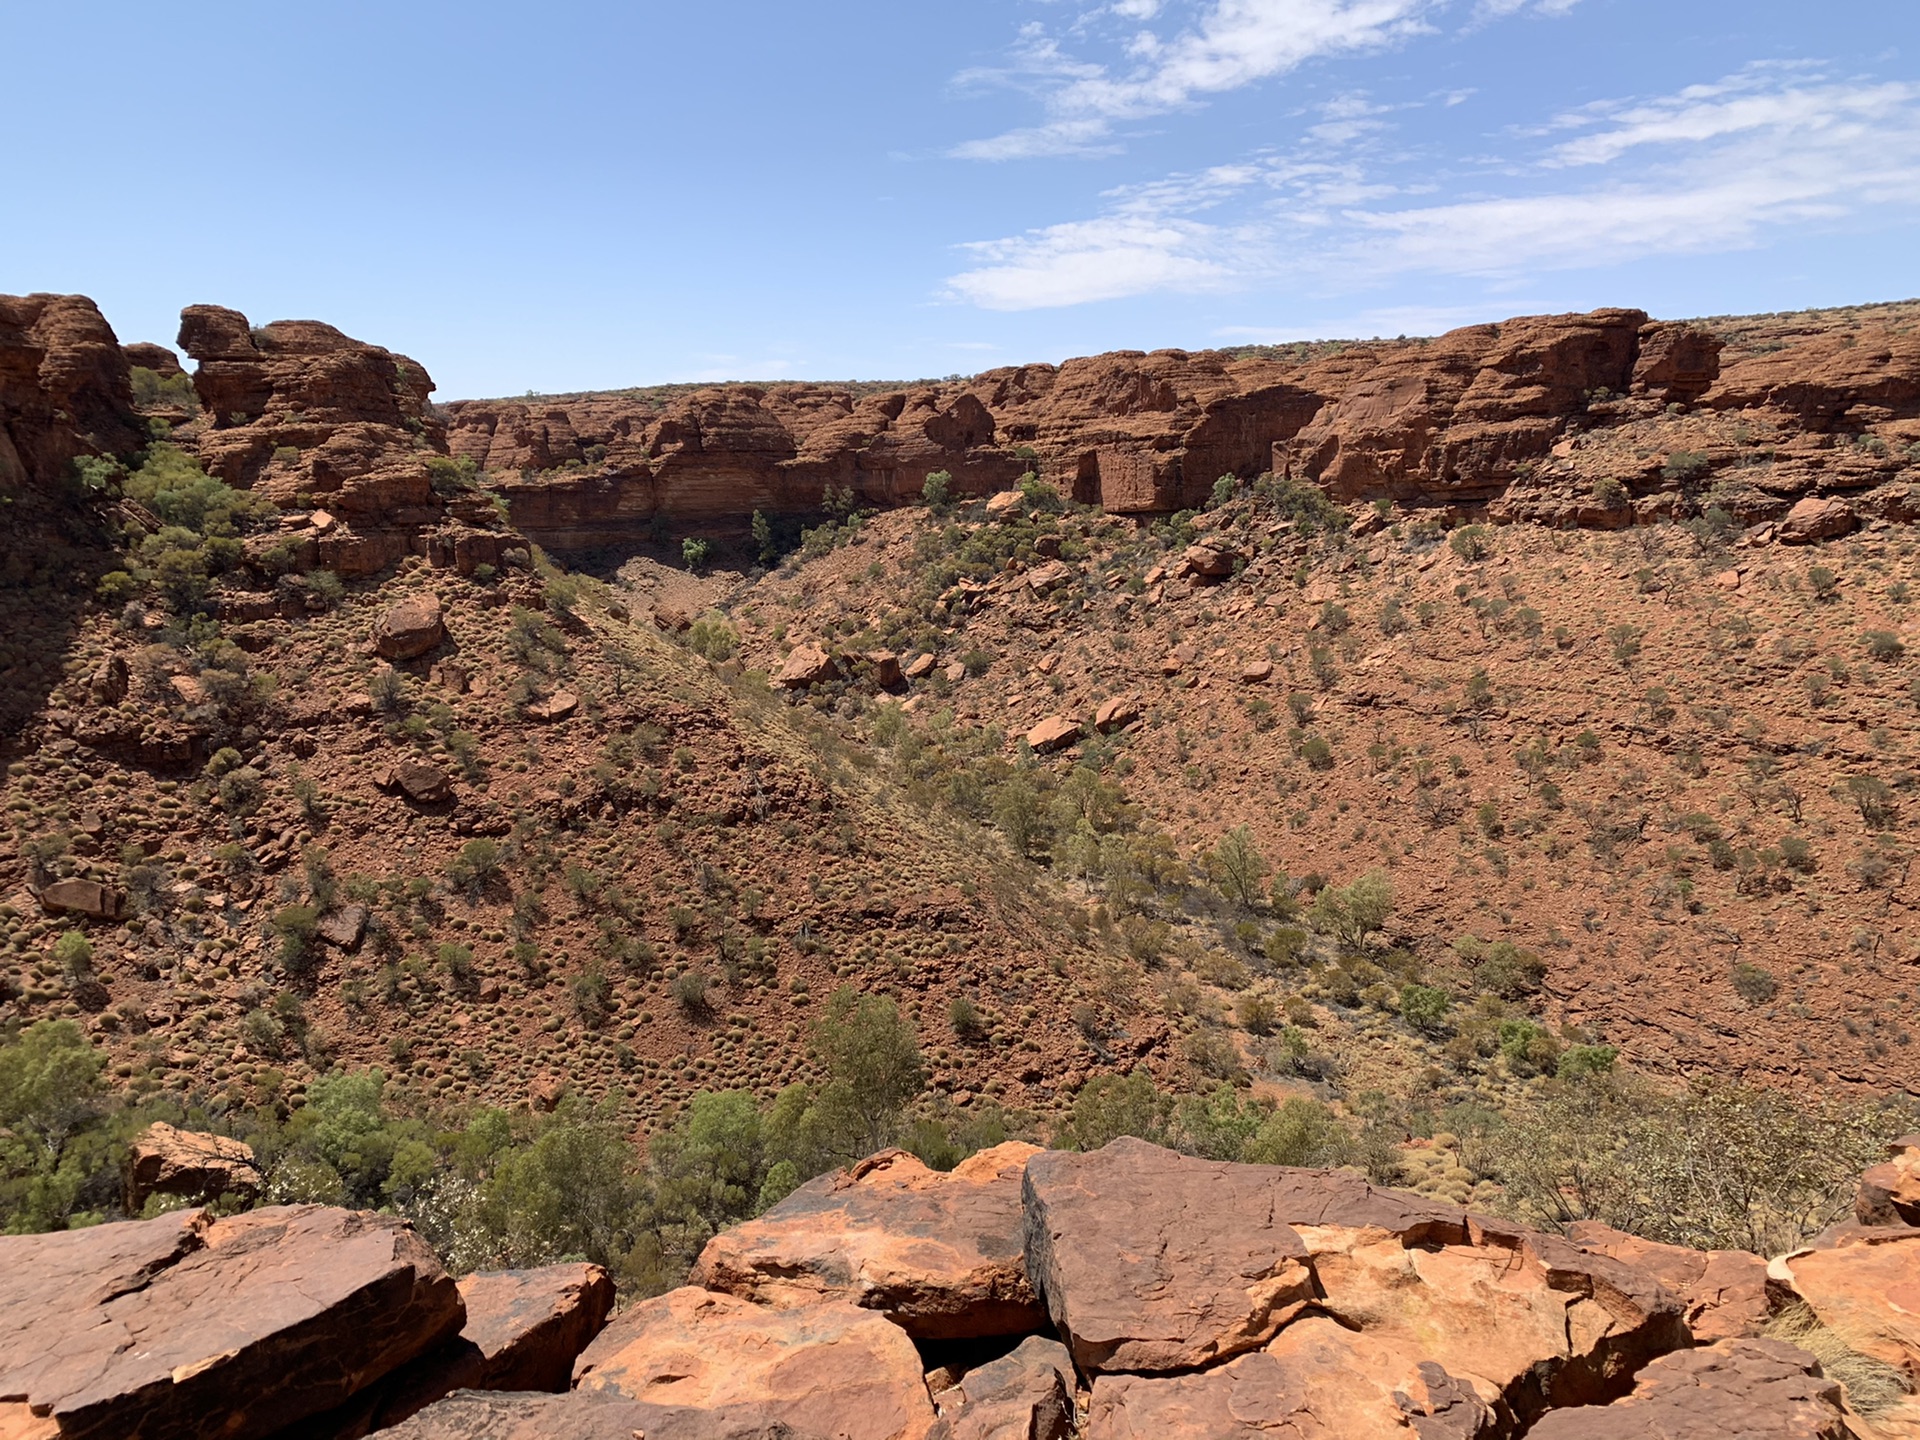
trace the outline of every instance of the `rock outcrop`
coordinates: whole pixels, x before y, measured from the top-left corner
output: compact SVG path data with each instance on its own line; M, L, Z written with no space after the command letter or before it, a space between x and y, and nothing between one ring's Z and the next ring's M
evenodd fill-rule
M799 1430L855 1440L923 1440L935 1419L916 1350L904 1331L876 1313L838 1300L782 1311L692 1286L634 1305L605 1330L578 1360L573 1383L581 1391L610 1391L647 1403L725 1412L731 1408L756 1407Z
M230 1196L244 1203L258 1196L262 1180L252 1147L230 1137L181 1130L165 1122L154 1122L134 1140L129 1151L127 1182L127 1206L137 1214L153 1194L165 1194L202 1202Z
M313 1206L265 1208L217 1221L201 1210L56 1234L0 1240L0 1434L34 1417L51 1422L59 1436L190 1440L212 1433L238 1440L267 1435L334 1407L457 1333L465 1316L455 1284L404 1221Z
M60 489L72 460L98 454L126 459L145 445L148 437L134 410L128 362L111 327L91 300L83 296L39 294L22 297L0 295L0 493L34 490L47 495Z
M1023 1248L1022 1171L1037 1147L1011 1142L976 1154L949 1173L934 1172L905 1151L888 1151L804 1185L762 1216L710 1240L693 1271L693 1283L780 1309L839 1297L884 1315L918 1339L965 1338L1036 1331L1045 1315L1028 1279Z
M1583 1250L1608 1257L1653 1277L1684 1303L1687 1326L1696 1341L1705 1342L1760 1335L1784 1297L1768 1281L1766 1260L1746 1251L1703 1251L1653 1242L1588 1220L1571 1224L1567 1236Z
M1869 1169L1862 1175L1856 1196L1855 1216L1862 1225L1920 1225L1920 1135L1905 1135L1888 1144L1888 1161Z
M1839 1385L1824 1376L1815 1358L1783 1340L1725 1339L1700 1349L1678 1351L1653 1361L1639 1374L1631 1394L1606 1406L1569 1409L1548 1414L1529 1433L1529 1440L1728 1440L1843 1440L1855 1433L1846 1422Z

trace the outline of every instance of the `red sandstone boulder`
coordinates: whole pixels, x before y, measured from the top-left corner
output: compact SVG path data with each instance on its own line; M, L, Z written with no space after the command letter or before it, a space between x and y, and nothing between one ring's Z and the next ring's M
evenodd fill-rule
M375 782L382 789L398 791L414 802L424 804L438 804L452 798L451 778L438 767L422 761L404 760L384 767L376 773Z
M954 1339L1018 1333L1042 1328L1046 1316L1028 1280L1022 1243L1021 1171L1036 1147L1010 1142L976 1154L948 1173L933 1171L905 1151L885 1151L846 1170L812 1180L760 1217L717 1236L706 1245L691 1275L692 1283L778 1308L791 1308L833 1297L879 1312L917 1338Z
M1035 753L1046 754L1068 747L1081 737L1081 727L1077 722L1058 716L1050 716L1043 719L1029 729L1024 737L1027 744Z
M37 893L42 906L52 911L83 915L89 918L105 920L119 919L124 908L124 894L115 888L95 881L77 878L64 878L52 882Z
M378 654L391 660L413 659L426 654L442 642L446 635L441 605L437 597L429 592L411 596L390 608L381 617L374 628L374 645Z
M1097 708L1094 722L1096 730L1103 734L1109 734L1123 729L1139 720L1141 712L1138 697L1110 697Z
M1904 1228L1844 1229L1828 1233L1820 1247L1796 1252L1771 1262L1770 1274L1790 1285L1826 1326L1842 1335L1853 1349L1920 1378L1920 1230Z
M208 1435L251 1440L331 1408L457 1333L464 1319L458 1292L424 1243L397 1218L314 1206L264 1208L216 1222L199 1210L69 1232L0 1240L0 1434L31 1423L22 1410L57 1424L59 1435L99 1440L195 1440Z
M802 1431L849 1440L924 1440L935 1418L923 1379L920 1358L907 1334L880 1315L843 1302L828 1301L797 1309L775 1309L689 1286L633 1306L607 1327L575 1364L575 1390L610 1391L650 1403L725 1414L730 1408L749 1407Z
M906 679L921 679L931 673L937 663L936 658L931 652L921 652L904 665L902 672Z
M939 1415L928 1440L1065 1440L1073 1433L1075 1378L1070 1356L1061 1344L1037 1335L1028 1337L1009 1355L967 1371L958 1383L933 1397Z
M1222 543L1202 541L1188 546L1182 557L1182 566L1186 573L1210 579L1221 579L1232 575L1243 558L1238 551Z
M1907 1135L1888 1143L1888 1162L1870 1168L1862 1175L1855 1201L1855 1217L1863 1226L1912 1225L1920 1222L1920 1135Z
M839 667L832 657L822 648L816 645L800 645L790 653L776 678L776 683L788 689L801 689L839 677Z
M1837 537L1850 533L1858 523L1851 507L1841 500L1829 497L1808 497L1795 503L1777 526L1775 536L1783 544L1804 544Z
M1243 666L1238 676L1242 683L1255 684L1264 683L1270 679L1275 671L1272 661L1262 659L1249 662Z
M832 1440L835 1433L798 1429L761 1407L750 1403L715 1410L653 1405L610 1393L582 1392L560 1395L461 1391L426 1409L392 1429L381 1432L389 1440L637 1440L814 1440Z
M1630 1394L1606 1406L1573 1408L1548 1413L1528 1433L1529 1440L1745 1440L1847 1440L1855 1434L1844 1419L1840 1385L1824 1376L1815 1357L1779 1339L1724 1339L1704 1348L1680 1351L1656 1359L1641 1371Z
M544 699L527 705L526 712L529 717L545 723L552 723L571 716L578 709L579 697L573 691L561 690Z
M1028 1161L1025 1183L1029 1269L1082 1373L1151 1375L1216 1367L1176 1383L1190 1390L1221 1385L1243 1398L1220 1400L1210 1390L1192 1404L1247 1409L1256 1391L1286 1409L1309 1382L1358 1413L1404 1414L1396 1397L1421 1384L1429 1414L1484 1412L1522 1426L1548 1407L1611 1399L1645 1360L1687 1342L1678 1302L1651 1279L1606 1257L1586 1254L1562 1239L1399 1192L1379 1190L1352 1174L1205 1162L1125 1138L1087 1156L1047 1151ZM1259 1363L1221 1361L1260 1350Z
M898 655L892 651L867 651L863 657L872 683L881 688L892 689L903 683L903 672Z
M1606 1256L1654 1278L1682 1302L1690 1332L1699 1343L1759 1334L1778 1306L1768 1284L1766 1260L1747 1251L1702 1251L1650 1241L1611 1228L1594 1221L1580 1221L1568 1227L1568 1238L1586 1252Z
M164 1194L204 1201L231 1194L248 1201L258 1194L262 1179L251 1146L228 1137L180 1130L165 1122L154 1122L133 1141L128 1158L127 1203L130 1210L138 1213L152 1194Z

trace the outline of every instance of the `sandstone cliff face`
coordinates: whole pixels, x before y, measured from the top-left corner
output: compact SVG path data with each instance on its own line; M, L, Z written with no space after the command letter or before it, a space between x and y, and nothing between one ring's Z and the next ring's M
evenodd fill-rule
M127 362L112 329L87 297L37 294L24 297L0 296L0 491L54 490L71 460L83 455L129 455L145 443L145 432L134 413Z
M1912 317L1901 306L1871 309L1850 322L1796 317L1748 323L1732 353L1720 329L1617 309L1472 326L1429 340L1332 346L1305 362L1242 352L1125 352L989 371L968 380L898 388L714 386L662 398L657 391L449 405L449 446L499 478L517 524L561 549L629 539L643 526L740 531L755 509L778 515L817 511L830 487L846 487L866 506L913 500L928 472L949 471L955 494L987 494L1033 470L1078 501L1123 514L1155 514L1201 505L1222 474L1246 480L1266 471L1319 485L1346 504L1380 500L1512 520L1609 528L1697 511L1726 455L1711 453L1681 476L1665 473L1670 456L1714 448L1689 417L1723 415L1769 432L1777 461L1763 486L1718 498L1743 522L1774 519L1807 494L1872 490L1897 476L1900 450L1920 436L1920 343L1907 332ZM1869 500L1867 511L1905 518L1903 493Z

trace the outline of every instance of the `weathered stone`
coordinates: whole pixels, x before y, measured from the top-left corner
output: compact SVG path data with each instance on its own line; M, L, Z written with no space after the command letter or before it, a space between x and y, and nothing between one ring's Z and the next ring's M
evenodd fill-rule
M52 882L37 893L43 907L53 911L84 915L90 918L106 920L119 919L124 909L124 894L116 888L90 880L75 878L63 878Z
M910 680L923 678L932 672L936 664L936 657L930 652L922 652L907 662L903 668L903 675Z
M985 512L988 518L994 520L1002 520L1021 513L1024 505L1024 496L1017 489L998 492L988 498L985 505Z
M1083 1440L1274 1440L1473 1440L1487 1432L1492 1416L1471 1385L1434 1362L1411 1360L1362 1337L1349 1335L1331 1320L1316 1318L1296 1325L1304 1341L1285 1360L1268 1353L1246 1354L1214 1369L1168 1377L1105 1373L1094 1380Z
M1133 724L1140 718L1141 710L1138 698L1130 696L1116 696L1103 701L1096 710L1094 723L1096 730L1103 734L1109 734Z
M1789 1284L1826 1326L1844 1336L1852 1349L1920 1377L1920 1229L1881 1228L1831 1232L1820 1247L1795 1252L1772 1262L1770 1273Z
M1044 754L1065 748L1081 738L1081 726L1076 722L1057 715L1044 718L1026 732L1025 741L1034 752Z
M1121 1139L1089 1155L1045 1151L1028 1162L1025 1184L1029 1270L1083 1373L1187 1371L1260 1348L1290 1376L1336 1370L1361 1377L1340 1386L1395 1394L1431 1363L1472 1386L1480 1404L1525 1423L1547 1406L1605 1400L1648 1358L1687 1342L1678 1302L1653 1281L1607 1257L1588 1255L1562 1239L1403 1193L1377 1189L1351 1173L1228 1164L1184 1157L1134 1139Z
M151 1195L164 1194L204 1201L230 1195L249 1201L258 1194L262 1180L252 1148L239 1140L217 1135L179 1130L165 1122L154 1122L133 1141L128 1154L127 1201L129 1209L137 1214Z
M431 593L421 593L409 597L388 609L375 624L374 642L377 654L392 660L412 659L424 655L441 643L446 634L440 601Z
M350 902L326 913L318 921L316 929L320 938L339 948L349 950L360 944L369 916L367 906L355 902Z
M1809 496L1796 502L1777 526L1775 534L1779 542L1787 544L1805 544L1849 534L1857 526L1857 518L1852 508L1837 498Z
M458 1292L424 1243L396 1218L312 1206L261 1209L215 1222L202 1210L60 1233L0 1240L0 1395L58 1423L60 1435L94 1440L196 1440L209 1434L239 1440L265 1436L335 1405L457 1333L464 1317Z
M776 679L779 685L792 689L804 688L838 677L839 666L823 648L811 644L798 646L789 654Z
M448 800L452 794L450 777L438 767L421 761L404 760L381 769L374 782L382 789L397 790L416 803L435 804Z
M1254 684L1263 683L1270 679L1274 672L1273 662L1266 660L1255 660L1244 665L1239 673L1239 679L1244 683Z
M1231 576L1243 558L1237 550L1223 544L1203 541L1189 546L1183 553L1182 566L1187 573L1205 578L1216 579Z
M874 1312L832 1301L792 1310L769 1309L728 1295L687 1287L633 1306L604 1330L575 1365L575 1390L610 1390L651 1403L724 1413L729 1407L757 1406L770 1418L846 1440L922 1440L935 1420L916 1350L904 1331Z
M1862 1225L1920 1225L1920 1135L1906 1135L1891 1141L1887 1148L1889 1160L1863 1172L1856 1195L1855 1216Z
M1567 1237L1583 1251L1612 1258L1655 1279L1683 1303L1689 1330L1697 1342L1706 1343L1729 1338L1758 1335L1779 1306L1768 1284L1766 1261L1754 1253L1730 1250L1704 1251L1653 1242L1588 1220L1570 1225Z
M1853 1435L1843 1415L1840 1385L1824 1376L1815 1357L1781 1340L1737 1338L1659 1357L1638 1374L1632 1393L1605 1406L1571 1408L1548 1413L1528 1433L1529 1440L1737 1440L1842 1440Z
M551 723L571 716L579 706L579 696L572 691L560 690L543 700L535 701L527 706L527 713L529 717L542 722Z
M822 1440L834 1440L834 1433L799 1429L768 1413L766 1407L744 1404L718 1410L663 1406L636 1401L611 1392L577 1392L565 1395L505 1394L461 1390L382 1434L388 1440L637 1440Z
M1073 1431L1075 1378L1070 1356L1059 1342L1032 1335L1006 1356L967 1371L957 1384L934 1395L939 1415L928 1440L1065 1440Z
M885 1151L848 1169L812 1180L760 1217L717 1236L707 1244L692 1273L692 1283L782 1309L836 1297L881 1313L916 1338L967 1338L1034 1331L1045 1324L1045 1314L1027 1279L1023 1249L1022 1170L1036 1147L1011 1141L970 1157L949 1173L934 1172L904 1150Z
M890 651L877 650L866 652L863 658L866 664L868 676L872 683L881 688L889 689L899 686L903 681L903 672L898 655Z

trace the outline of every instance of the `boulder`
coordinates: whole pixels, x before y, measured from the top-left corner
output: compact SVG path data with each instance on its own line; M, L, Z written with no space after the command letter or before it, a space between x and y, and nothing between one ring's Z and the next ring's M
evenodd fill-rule
M1025 578L1026 586L1036 595L1043 595L1065 584L1075 573L1071 567L1061 561L1054 561L1029 571Z
M369 916L368 907L357 902L347 904L330 911L319 919L316 930L321 939L341 949L350 950L359 944L363 936Z
M575 1360L604 1325L615 1297L612 1282L601 1266L573 1262L530 1270L474 1273L460 1280L458 1288L467 1313L462 1331L450 1341L397 1370L337 1408L274 1440L352 1440L390 1427L458 1390L565 1392Z
M1222 543L1201 541L1187 547L1182 556L1182 569L1189 574L1210 579L1221 579L1231 576L1243 558L1238 551Z
M380 788L391 791L397 790L416 803L437 804L452 798L451 778L438 767L425 762L408 759L385 767L376 773L375 782Z
M1081 728L1078 723L1056 715L1044 718L1026 732L1025 739L1029 747L1037 753L1045 754L1066 748L1080 738Z
M826 650L816 645L800 645L790 652L776 679L776 683L788 689L805 688L837 677L839 673L838 665Z
M921 679L931 673L936 664L936 657L930 652L921 652L904 665L902 672L908 680Z
M1528 1433L1529 1440L1785 1440L1846 1440L1854 1434L1844 1419L1840 1385L1824 1376L1815 1357L1783 1340L1736 1338L1659 1357L1641 1371L1630 1394L1605 1406L1566 1409L1548 1413Z
M154 1122L133 1141L129 1152L127 1182L127 1208L137 1213L154 1193L205 1201L229 1195L250 1201L259 1193L262 1180L251 1146L229 1137L177 1129L166 1122Z
M547 698L530 703L525 710L530 718L547 723L551 723L571 716L578 709L579 697L573 692L560 689Z
M215 1221L203 1209L55 1234L0 1239L0 1397L58 1425L58 1434L95 1440L193 1440L210 1435L236 1440L265 1436L329 1409L455 1335L465 1319L459 1293L424 1243L398 1218L316 1206L270 1207Z
M1920 1229L1883 1228L1829 1232L1820 1247L1795 1252L1772 1262L1769 1273L1790 1285L1827 1327L1842 1335L1854 1350L1920 1378Z
M1579 1221L1568 1227L1568 1238L1587 1253L1607 1256L1657 1280L1683 1304L1688 1327L1697 1343L1759 1334L1778 1307L1768 1283L1766 1260L1747 1251L1703 1251L1650 1241L1592 1221Z
M903 1150L884 1151L848 1169L811 1180L766 1213L709 1241L693 1270L691 1282L778 1309L838 1298L883 1314L916 1339L956 1339L1020 1333L1042 1328L1046 1315L1028 1280L1023 1250L1022 1171L1034 1146L1010 1141L972 1156L948 1173L933 1171Z
M899 658L894 652L881 650L867 651L863 656L870 680L879 688L892 689L903 683L903 672Z
M1007 1355L967 1371L958 1383L933 1397L939 1417L930 1433L930 1440L1065 1440L1072 1434L1075 1417L1075 1378L1070 1355L1058 1342L1034 1334Z
M1522 1427L1548 1406L1609 1400L1645 1360L1688 1342L1679 1303L1653 1280L1607 1257L1587 1254L1560 1238L1404 1193L1378 1189L1349 1172L1240 1165L1181 1156L1135 1139L1122 1139L1088 1155L1046 1151L1029 1161L1024 1184L1029 1271L1083 1374L1168 1373L1215 1365L1247 1352L1264 1351L1263 1364L1237 1369L1237 1387L1296 1385L1314 1374L1383 1406L1421 1377L1441 1410L1460 1381L1487 1411Z
M1263 683L1270 679L1274 672L1274 667L1271 661L1262 659L1249 662L1243 666L1239 673L1239 678L1243 683L1254 684Z
M756 1406L765 1417L840 1440L923 1440L935 1420L917 1351L905 1332L877 1313L844 1302L828 1301L798 1309L772 1309L724 1294L687 1286L638 1304L613 1321L578 1360L573 1377L576 1391L611 1391L648 1403L724 1414L733 1407Z
M827 1433L798 1429L751 1403L714 1410L664 1406L635 1401L613 1393L505 1394L459 1391L381 1434L389 1440L636 1440L831 1440Z
M378 654L390 660L412 659L426 654L442 642L446 635L440 601L431 592L411 596L388 609L375 624L374 645Z
M1906 1135L1888 1143L1888 1161L1864 1171L1856 1194L1855 1215L1860 1224L1871 1226L1920 1224L1920 1135Z
M1097 731L1103 734L1109 734L1123 729L1139 720L1141 713L1138 697L1120 697L1116 696L1103 701L1096 710L1094 724Z
M39 891L38 897L42 905L50 911L83 915L92 919L111 920L120 918L124 909L124 893L115 888L95 881L76 878L65 878L54 881Z
M1018 489L999 492L987 498L985 506L986 516L992 520L1002 520L1014 517L1023 511L1024 497Z
M1774 537L1784 544L1805 544L1849 534L1856 527L1857 518L1851 507L1841 500L1829 497L1807 497L1795 503L1777 526Z

